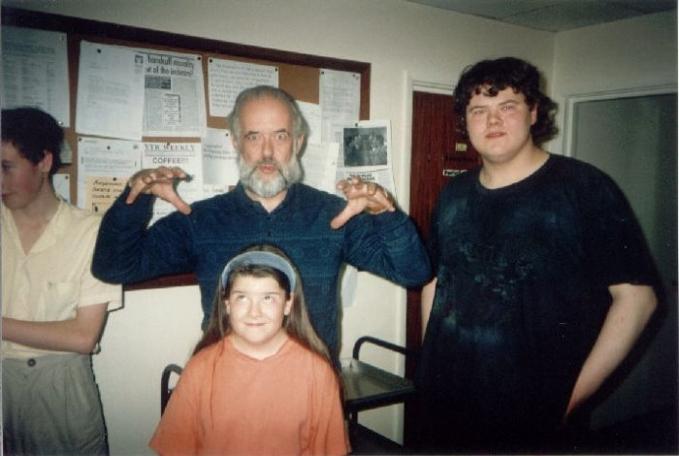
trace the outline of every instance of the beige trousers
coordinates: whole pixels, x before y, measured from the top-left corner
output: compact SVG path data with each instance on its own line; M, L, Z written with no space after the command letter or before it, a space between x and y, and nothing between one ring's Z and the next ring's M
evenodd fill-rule
M98 389L95 382L89 355L66 354L45 356L28 359L2 359L3 446L6 454L75 455L108 455L106 432Z

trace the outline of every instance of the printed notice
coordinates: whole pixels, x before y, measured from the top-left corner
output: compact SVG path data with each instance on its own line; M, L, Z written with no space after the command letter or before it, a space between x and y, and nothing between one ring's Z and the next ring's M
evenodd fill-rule
M322 142L322 128L321 109L319 104L307 103L308 102L297 101L297 104L302 114L308 125L309 132L307 138L307 143L311 143L318 144Z
M237 153L232 143L229 130L207 128L206 136L202 140L203 172L204 197L209 197L226 192L238 183L239 178L237 160Z
M78 207L100 213L105 212L122 190L130 177L141 169L141 147L140 142L97 138L82 138L78 139L78 184L77 189Z
M199 137L203 135L205 121L204 82L202 64L202 57L198 55L156 51L144 49L140 50L144 57L144 127L143 132L145 136L186 137Z
M56 194L64 200L70 203L71 202L70 183L70 174L64 173L57 173L52 176L52 181Z
M331 193L335 193L337 166L337 160L339 147L339 143L324 143L320 144L308 143L302 156L301 161L304 172L304 183L318 189Z
M390 121L376 120L374 121L361 121L342 128L342 145L340 155L338 159L337 180L346 179L350 177L359 177L364 181L377 183L394 195L395 189L392 167L391 134Z
M181 143L177 142L169 143L155 142L149 143L143 143L142 168L156 168L160 166L179 167L191 177L177 182L176 191L186 203L190 204L203 198L203 174L201 152L201 143ZM173 205L160 199L155 200L151 225L160 218L176 210Z
M83 41L80 50L80 61L78 79L76 129L77 133L135 140L141 140L144 96L144 56L133 49Z
M341 161L344 167L359 168L371 170L389 168L391 162L390 123L383 121L361 121L352 126L343 128L342 148L343 154Z
M94 177L96 176L87 176L85 185L86 191L84 208L96 213L105 213L124 190L127 183L127 178L104 176Z
M2 108L11 108L23 106L36 107L52 115L62 127L70 127L70 114L67 49L67 35L63 33L8 26L2 26L2 69L3 73L2 94Z
M208 63L209 107L210 115L225 117L229 114L239 93L245 89L261 85L266 85L278 87L278 68L274 66L263 65L215 58L209 58Z
M326 69L322 69L320 76L319 94L321 109L323 142L333 142L332 131L332 124L339 122L353 122L359 120L360 102L360 74L348 72Z

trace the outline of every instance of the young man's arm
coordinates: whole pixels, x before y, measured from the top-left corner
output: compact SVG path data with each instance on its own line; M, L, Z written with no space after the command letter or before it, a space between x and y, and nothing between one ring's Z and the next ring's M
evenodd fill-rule
M619 284L608 287L613 300L601 330L593 347L583 365L571 395L566 413L566 417L596 392L605 380L617 367L629 353L649 320L657 305L656 297L652 287L648 286L625 284Z
M423 287L421 293L421 316L422 332L421 336L423 342L428 322L433 305L435 294L437 279L435 278Z
M106 318L107 303L79 307L76 311L76 316L72 319L61 321L50 321L44 322L20 320L4 317L2 319L2 339L8 341L40 349L72 352L86 354L91 353L99 339L102 328Z

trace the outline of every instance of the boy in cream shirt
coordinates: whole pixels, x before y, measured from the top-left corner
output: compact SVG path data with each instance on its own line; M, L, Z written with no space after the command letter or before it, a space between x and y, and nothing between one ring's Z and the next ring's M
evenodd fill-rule
M10 454L108 454L108 449L102 410L89 356L97 345L109 309L121 305L121 287L100 282L91 275L91 258L100 220L98 216L72 206L56 197L50 178L59 168L63 131L51 116L34 108L2 110L2 224L2 337L3 447Z

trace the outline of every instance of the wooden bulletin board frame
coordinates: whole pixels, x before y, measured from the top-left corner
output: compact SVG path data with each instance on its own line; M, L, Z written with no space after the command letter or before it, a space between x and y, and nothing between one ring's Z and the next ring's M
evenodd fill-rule
M63 166L60 171L71 174L71 200L75 200L77 185L77 136L75 126L79 53L81 40L100 43L201 55L206 89L206 109L208 105L207 96L207 64L210 57L278 66L279 86L298 100L313 103L319 103L319 81L321 69L330 69L357 73L361 74L360 95L360 120L369 120L370 63L339 59L292 52L197 37L53 14L6 7L2 7L2 25L29 28L66 33L68 38L68 59L70 94L70 127L64 129L66 139L73 153L72 164ZM197 284L193 273L168 276L125 286L126 290ZM142 141L165 142L179 142L194 141L198 138L155 137L144 137ZM226 129L226 118L210 116L206 112L207 127Z

